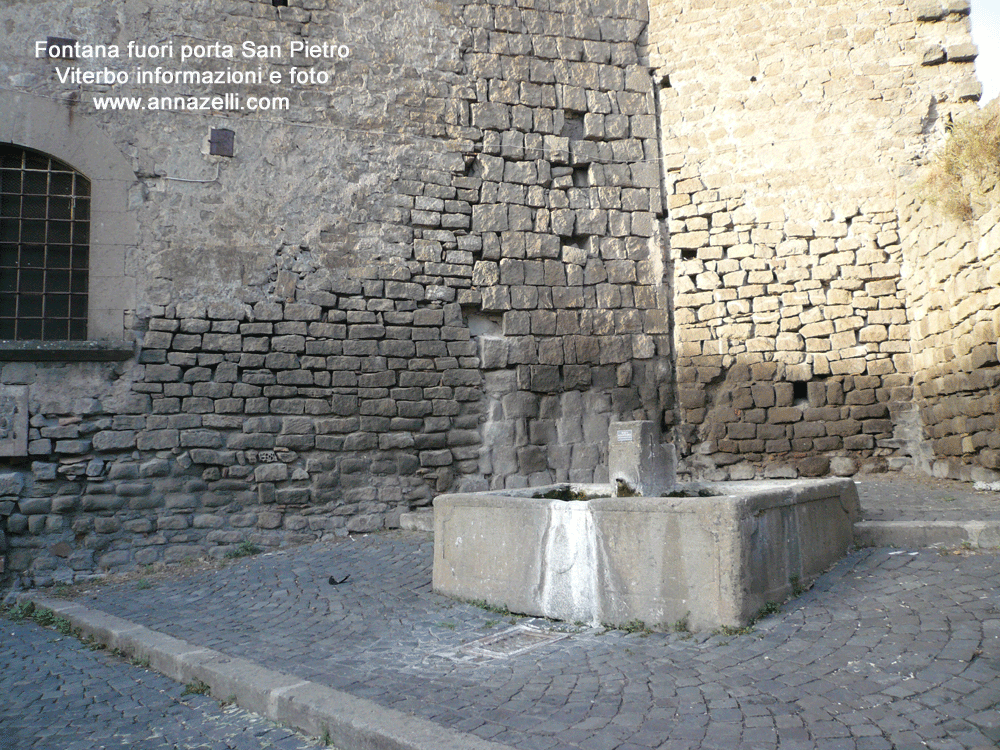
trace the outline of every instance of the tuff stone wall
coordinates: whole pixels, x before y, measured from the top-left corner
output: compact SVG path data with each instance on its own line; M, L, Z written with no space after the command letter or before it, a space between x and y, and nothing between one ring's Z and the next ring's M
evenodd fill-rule
M382 3L378 24L370 6L315 0L288 9L242 0L212 5L133 2L124 7L54 0L0 11L8 35L0 76L17 84L17 102L34 101L42 123L45 106L74 110L60 138L46 137L46 150L71 164L82 147L76 123L95 124L136 175L120 199L139 236L123 253L123 266L136 294L122 325L136 355L121 364L17 362L4 366L3 383L28 386L31 424L27 457L4 476L0 508L7 532L7 575L26 585L77 580L98 571L228 552L242 540L268 546L395 525L401 512L428 503L436 491L602 479L610 419L653 418L670 405L670 310L652 84L639 56L646 14L639 2L552 10L523 5ZM90 112L90 89L57 84L50 61L31 57L38 31L123 46L129 39L199 39L280 43L299 38L348 44L352 56L336 63L333 85L292 89L293 108L279 117ZM208 156L205 141L210 127L228 127L236 133L235 158ZM0 117L1 137L31 148L37 129Z
M675 271L679 442L687 471L710 478L790 477L884 469L891 458L897 468L912 458L909 438L900 431L912 421L909 317L900 278L902 251L896 197L898 180L942 137L946 119L973 105L978 96L965 2L769 2L755 3L680 1L651 3L650 58L659 80L671 248Z
M913 320L911 327L913 350L914 396L927 442L919 456L923 472L968 481L996 481L1000 467L1000 255L1000 206L973 222L961 222L944 217L912 191L903 196L901 218L904 231L903 253L907 269L903 282Z
M676 442L688 472L711 478L804 476L929 465L920 414L937 417L944 402L915 401L912 313L938 303L906 286L911 208L900 209L898 186L978 95L965 0L764 1L604 0L584 5L533 2L346 3L341 0L183 2L46 0L0 7L6 43L0 55L0 139L39 149L82 169L114 163L100 180L106 205L92 231L102 252L90 293L102 315L95 331L134 348L125 362L7 362L2 385L27 388L30 417L27 456L15 457L0 481L7 582L42 585L135 565L225 553L244 540L267 546L395 525L400 514L443 492L606 479L608 423L652 419ZM58 83L52 61L32 57L41 34L125 45L129 40L323 42L348 45L350 57L316 64L334 73L330 86L241 87L242 96L288 94L292 106L279 114L95 112L86 103L100 88ZM213 126L235 131L235 157L211 156L206 141ZM943 451L963 429L953 414L934 424ZM979 425L970 433L982 468L993 447ZM963 391L981 408L986 391L969 381ZM129 61L99 60L80 67L126 67ZM964 446L948 466L974 463ZM132 87L130 95L164 94L153 87ZM288 58L266 63L287 74Z
M586 14L555 6L550 10L521 6L467 5L464 20L474 39L465 59L476 94L469 101L469 123L474 130L472 174L481 181L479 204L472 208L472 233L482 244L472 256L472 288L466 299L479 311L473 322L484 373L484 423L480 470L492 487L606 479L608 422L620 418L655 419L671 404L669 270L666 258L652 82L638 54L646 23L642 2L593 5Z

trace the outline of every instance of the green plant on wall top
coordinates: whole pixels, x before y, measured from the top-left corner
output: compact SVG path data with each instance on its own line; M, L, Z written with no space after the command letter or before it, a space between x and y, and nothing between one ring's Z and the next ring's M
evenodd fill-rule
M932 157L927 174L922 182L922 197L952 217L962 220L974 220L985 214L1000 202L1000 97L978 111L952 124L945 145Z

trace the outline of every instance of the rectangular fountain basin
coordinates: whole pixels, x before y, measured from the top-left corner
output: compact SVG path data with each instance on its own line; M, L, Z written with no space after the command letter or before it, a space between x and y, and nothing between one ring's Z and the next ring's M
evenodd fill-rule
M668 626L683 620L693 629L745 626L770 602L781 602L843 557L853 543L853 524L860 517L856 484L848 479L714 483L711 497L611 497L609 485L562 486L444 495L435 498L433 589L452 597L482 601L520 613L569 621L620 626L640 620L648 626ZM565 500L536 497L544 492L563 489L584 490L591 500Z

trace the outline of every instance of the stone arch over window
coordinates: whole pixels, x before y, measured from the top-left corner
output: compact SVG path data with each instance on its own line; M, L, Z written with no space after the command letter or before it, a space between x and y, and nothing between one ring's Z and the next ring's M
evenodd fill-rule
M78 111L78 105L61 103L52 99L28 94L0 91L0 143L47 156L83 175L90 183L88 272L87 285L86 338L93 340L122 341L126 336L126 315L135 309L135 278L126 270L126 258L138 242L138 224L128 206L130 189L135 182L135 175L126 159L106 134L89 118Z

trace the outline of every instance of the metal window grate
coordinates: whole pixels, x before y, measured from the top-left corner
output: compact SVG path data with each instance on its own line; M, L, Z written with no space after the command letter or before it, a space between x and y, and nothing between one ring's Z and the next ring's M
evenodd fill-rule
M0 340L82 340L87 338L87 324L89 248L90 182L71 167L42 153L0 143Z

